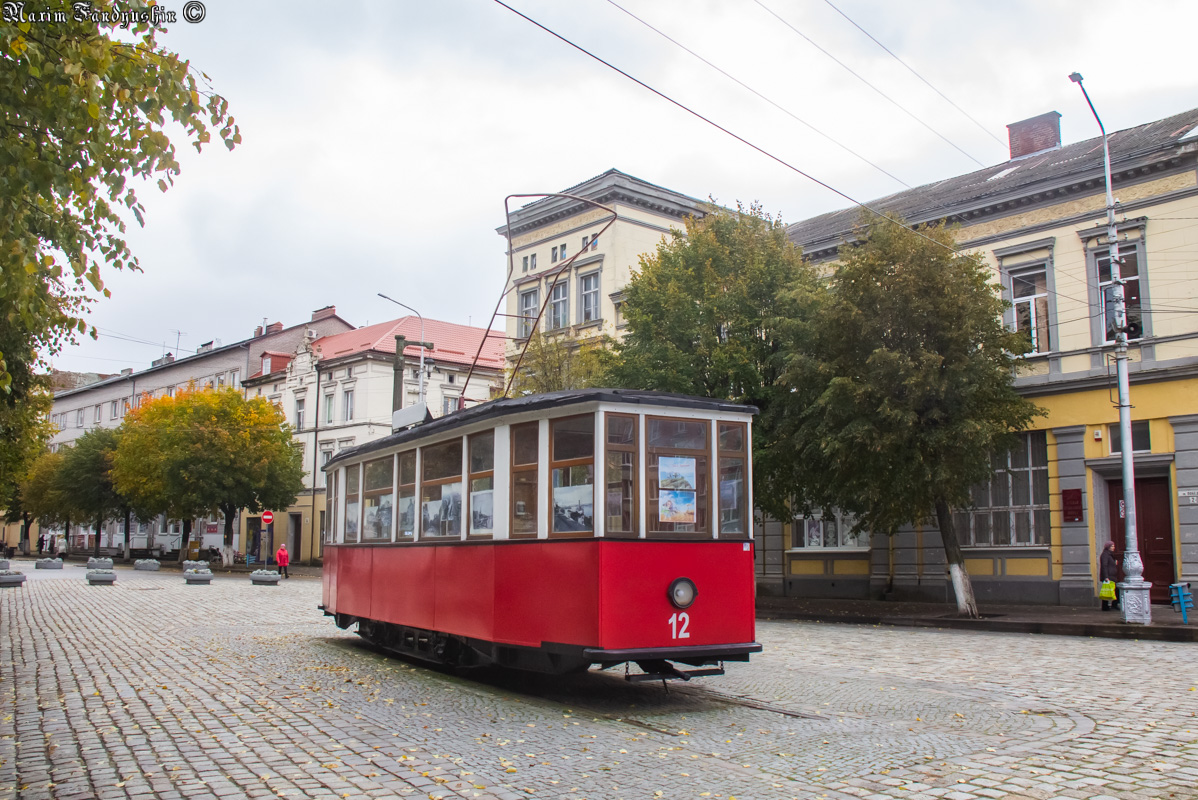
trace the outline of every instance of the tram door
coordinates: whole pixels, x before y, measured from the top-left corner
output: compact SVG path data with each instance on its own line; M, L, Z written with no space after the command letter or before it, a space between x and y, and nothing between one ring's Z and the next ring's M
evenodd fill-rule
M1144 579L1152 583L1150 599L1153 604L1169 603L1169 587L1176 579L1173 542L1169 482L1168 477L1137 479L1135 491L1138 545L1144 566ZM1110 505L1110 527L1120 567L1125 549L1125 532L1123 510L1123 482L1109 481L1108 490Z

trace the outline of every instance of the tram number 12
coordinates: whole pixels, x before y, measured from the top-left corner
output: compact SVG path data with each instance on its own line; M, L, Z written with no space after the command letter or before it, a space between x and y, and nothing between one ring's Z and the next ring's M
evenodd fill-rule
M672 615L669 619L673 639L680 639L691 638L688 629L690 619L688 613L685 612Z

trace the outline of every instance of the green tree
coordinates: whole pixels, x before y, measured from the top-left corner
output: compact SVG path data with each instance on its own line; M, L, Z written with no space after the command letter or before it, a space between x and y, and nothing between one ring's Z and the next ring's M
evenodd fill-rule
M78 518L94 522L96 534L93 554L99 557L102 528L105 522L123 518L125 523L124 559L129 559L129 527L133 510L130 502L116 490L111 472L120 437L119 429L97 428L82 434L69 448L65 448L58 478L64 491L69 491Z
M105 293L100 267L138 270L138 261L125 241L126 212L142 225L144 208L130 179L157 180L157 187L165 192L180 170L174 145L165 130L176 124L199 151L216 130L230 150L242 139L223 98L206 90L206 76L196 76L188 62L156 43L158 29L145 20L127 25L76 19L72 5L60 0L39 6L38 11L63 12L63 22L0 21L0 242L0 390L16 393L14 366L32 353L51 354L88 326L81 317L91 291ZM93 0L94 11L146 12L152 5L146 0Z
M836 507L856 515L859 529L892 534L901 526L934 520L938 525L960 613L977 617L977 607L950 509L968 507L970 487L992 476L991 453L1005 451L1040 410L1013 390L1016 355L1026 350L1026 339L1002 326L1005 305L981 257L957 252L950 232L934 226L915 230L886 222L867 228L860 246L842 248L842 259L827 283L807 285L795 293L798 302L813 312L792 322L793 351L781 383L787 403L774 409L773 419L791 456L791 483L809 506Z
M562 336L548 335L538 332L529 339L528 347L511 383L511 394L518 395L537 394L572 389L578 389L601 385L602 378L601 363L602 352L608 344L607 340L588 340L580 342Z
M60 527L66 529L68 548L71 518L80 518L73 506L72 494L60 478L64 457L63 453L46 451L34 460L20 486L23 510L33 519L37 520L40 528L45 532Z
M623 309L628 333L605 361L606 382L616 386L657 390L731 400L757 406L764 414L753 426L755 500L759 506L779 516L786 514L791 488L776 477L788 454L780 453L767 413L780 397L779 379L785 367L784 322L799 315L798 295L787 289L812 283L815 275L802 261L801 253L787 238L784 224L755 205L734 212L716 208L701 219L688 218L685 232L675 231L650 254L641 257L639 270L628 285Z
M34 462L44 451L53 429L48 420L53 399L42 378L31 373L32 357L11 361L15 384L19 389L8 394L0 393L0 502L6 522L22 522L21 547L23 552L28 552L28 536L33 516L25 507L21 486Z
M252 512L289 507L304 488L300 450L293 444L292 433L281 411L261 396L246 400L234 389L197 391L193 388L176 393L175 397L147 398L126 417L112 470L117 489L139 508L184 521L184 535L180 558L185 553L193 519L221 512L224 516L225 559L229 560L234 535L233 519L240 508Z

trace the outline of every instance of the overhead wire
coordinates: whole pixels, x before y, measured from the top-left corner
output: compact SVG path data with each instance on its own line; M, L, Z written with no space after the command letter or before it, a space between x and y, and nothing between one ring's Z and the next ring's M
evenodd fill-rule
M988 166L945 136L900 103L891 97L821 46L788 21L775 12L760 0L752 0L764 10L803 39L896 107L946 143L978 165L983 168Z
M824 0L824 2L892 57L901 64L921 81L994 140L1002 147L1007 147L1007 143L1003 141L977 120L969 114L885 45L876 38L829 0Z
M706 123L770 159L846 200L853 205L908 231L953 253L959 252L956 248L950 247L895 219L873 208L743 137L618 67L504 2L500 0L493 1L566 44L628 79L680 109Z
M607 0L608 3L727 78L831 143L910 190L912 186L903 180L818 128L814 125L750 86L634 13L613 0Z

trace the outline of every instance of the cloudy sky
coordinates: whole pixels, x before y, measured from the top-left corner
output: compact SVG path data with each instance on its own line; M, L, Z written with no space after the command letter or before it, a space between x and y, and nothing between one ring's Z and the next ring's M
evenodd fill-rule
M143 368L165 351L188 353L213 338L229 344L247 337L263 320L297 324L330 303L347 321L362 327L407 313L375 296L382 291L416 308L426 317L485 326L502 287L506 267L500 226L507 194L560 191L612 167L677 191L726 204L757 201L789 223L847 205L846 201L672 105L490 0L341 0L337 2L206 0L203 22L173 24L161 40L208 74L240 124L245 142L236 150L179 148L184 171L166 195L146 186L147 223L128 237L145 270L138 274L105 273L113 298L96 303L90 317L102 336L67 349L52 360L59 369L98 372ZM1198 106L1191 53L1198 8L1191 0L1151 0L1134 6L1100 0L569 0L510 0L509 5L619 68L857 200L863 201L1007 160L1006 124L1056 109L1065 143L1097 135L1096 125L1068 73L1080 70L1109 131L1119 130ZM856 22L965 112L957 109L852 24ZM772 102L765 101L678 46L684 46ZM159 0L165 8L181 11L184 0Z

